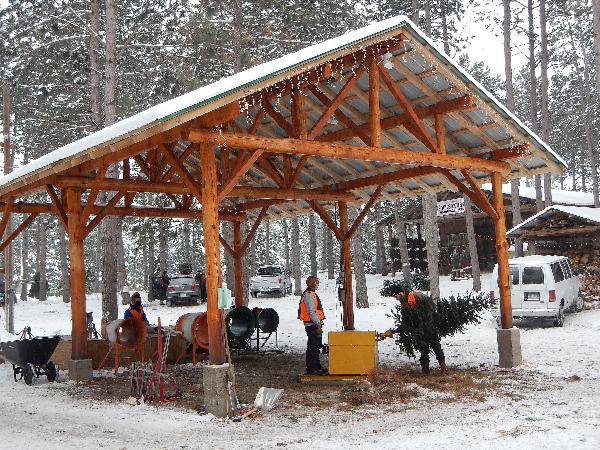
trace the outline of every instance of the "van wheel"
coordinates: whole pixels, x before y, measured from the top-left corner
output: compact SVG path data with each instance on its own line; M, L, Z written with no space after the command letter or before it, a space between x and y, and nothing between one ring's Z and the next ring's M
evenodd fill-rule
M501 320L501 316L498 316L496 319L497 328L500 329L502 325Z
M584 310L584 299L580 296L582 295L578 295L578 296L575 303L575 311L578 313Z
M556 327L563 327L564 323L564 310L562 306L561 306L557 315L553 322L553 326Z

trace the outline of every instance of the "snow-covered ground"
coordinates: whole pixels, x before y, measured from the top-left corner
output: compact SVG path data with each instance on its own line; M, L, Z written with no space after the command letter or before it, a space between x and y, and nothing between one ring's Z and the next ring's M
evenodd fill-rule
M32 386L13 382L11 365L0 365L0 408L3 413L0 423L0 448L101 448L268 448L408 448L600 448L600 310L591 310L566 317L564 329L532 323L520 324L524 365L516 370L509 388L515 395L487 397L483 402L467 399L463 401L410 404L406 407L380 406L346 411L288 407L276 409L257 420L232 423L196 413L142 405L77 400L67 395L64 388L70 384L61 374L61 382L52 384L39 380ZM449 367L493 369L497 361L495 322L487 314L482 323L468 328L465 333L443 340ZM58 298L43 303L32 301L16 304L15 321L17 330L29 325L35 335L70 334L70 309ZM297 303L295 296L253 299L250 306L274 307L280 315L279 348L291 352L304 352L305 332L296 318ZM381 297L378 292L384 279L379 276L368 276L370 308L355 310L356 329L386 330L393 324L388 314L395 299ZM324 331L339 329L335 283L322 277L320 293L328 317ZM168 307L145 302L145 311L152 323L159 315L163 325L173 325L179 316L199 307ZM416 363L398 352L392 340L385 340L378 346L382 364L397 366ZM470 280L453 282L444 277L441 283L442 295L469 290ZM101 308L99 296L89 296L88 308L99 322ZM0 339L6 340L12 337L0 328ZM484 278L483 285L486 291L490 280ZM521 392L520 383L528 388Z

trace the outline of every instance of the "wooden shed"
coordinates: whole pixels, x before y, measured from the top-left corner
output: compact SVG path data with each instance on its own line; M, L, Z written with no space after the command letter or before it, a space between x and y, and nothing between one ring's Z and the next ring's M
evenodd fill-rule
M575 271L580 274L582 295L588 300L600 300L600 208L556 205L545 209L509 231L508 236L521 238L530 244L537 254L568 256L572 261Z
M394 17L254 67L158 105L51 152L0 179L1 233L9 216L19 217L20 225L1 245L1 250L39 214L56 214L68 230L70 259L73 360L87 359L83 243L86 236L107 215L123 216L196 218L203 221L208 300L209 356L211 365L225 362L223 323L216 296L221 272L219 241L234 258L236 302L245 302L240 262L261 220L317 212L341 242L345 278L344 329L354 330L350 238L375 201L456 189L464 193L494 220L500 267L503 328L512 328L504 212L501 187L504 180L548 172L559 173L566 167L564 161L404 16ZM143 192L164 196L173 206L159 207L144 203ZM219 236L218 220L233 222L233 242L227 242ZM354 223L348 221L347 204L366 205ZM481 183L492 181L494 193L490 202L480 187ZM118 178L105 177L108 166L118 166ZM251 223L249 235L242 241L241 222ZM100 191L109 192L108 204L96 203ZM329 212L336 202L340 221L336 224ZM47 201L33 200L31 195L45 193Z

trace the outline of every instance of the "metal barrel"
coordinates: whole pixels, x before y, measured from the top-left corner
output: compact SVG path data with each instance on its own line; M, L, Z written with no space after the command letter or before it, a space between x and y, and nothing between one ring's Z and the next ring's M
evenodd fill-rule
M117 343L124 347L137 347L146 337L147 329L146 325L143 321L131 318L126 319L117 319L108 324L106 329L109 342L113 343Z
M208 349L209 342L208 341L208 332L207 313L188 313L180 316L176 323L176 331L181 332L186 340L187 341L199 347L206 348Z
M231 310L226 317L226 321L227 333L230 339L239 340L244 340L250 337L254 333L255 325L255 319L251 310L244 306L240 306Z
M279 317L277 312L272 308L260 308L256 307L252 310L255 320L256 326L261 332L266 333L271 333L276 331L278 327L279 321Z

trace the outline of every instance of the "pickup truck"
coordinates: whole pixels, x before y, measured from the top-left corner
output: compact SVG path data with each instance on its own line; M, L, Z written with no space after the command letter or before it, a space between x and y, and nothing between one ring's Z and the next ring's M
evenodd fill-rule
M283 266L271 265L259 267L255 276L252 277L250 281L250 294L252 297L256 297L260 294L276 294L279 296L284 296L292 293L292 283L289 275Z

